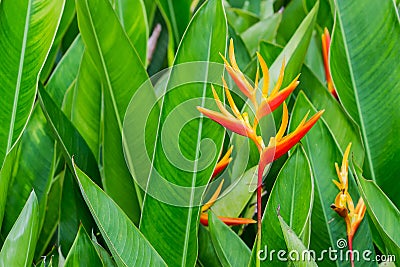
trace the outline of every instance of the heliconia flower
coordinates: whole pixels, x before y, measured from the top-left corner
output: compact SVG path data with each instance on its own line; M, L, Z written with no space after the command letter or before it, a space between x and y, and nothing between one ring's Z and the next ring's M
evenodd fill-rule
M366 207L363 199L360 197L358 202L356 208L354 208L354 204L352 199L348 191L348 159L351 146L350 142L346 149L343 157L341 169L340 170L336 162L335 166L339 181L333 180L333 181L340 191L336 197L334 204L331 205L331 208L340 216L344 218L346 223L346 231L348 238L348 244L351 255L351 260L352 266L354 266L354 262L352 250L353 250L353 238L358 228L364 217L366 211Z
M251 224L256 223L256 221L252 219L246 218L234 218L228 217L218 216L219 219L227 225L230 226L242 225L247 224ZM208 226L208 214L206 213L201 213L200 218L200 223L205 226Z
M229 49L229 63L227 59L221 55L225 63L227 71L241 91L254 105L255 113L255 117L251 125L248 114L245 112L241 114L234 102L224 78L222 78L225 93L233 114L228 111L220 100L213 86L211 86L216 104L220 112L213 111L202 107L197 107L201 113L228 129L240 135L245 136L252 140L256 145L260 153L260 157L258 169L257 200L257 244L261 245L261 204L262 182L263 172L267 164L287 153L289 149L295 145L306 134L322 115L323 110L317 113L307 121L307 114L293 133L284 136L288 122L288 111L285 103L284 108L282 123L280 128L276 136L271 138L268 146L265 146L262 137L257 135L257 127L260 120L265 116L269 114L282 104L298 85L298 76L284 89L280 91L284 77L285 62L283 60L278 80L269 94L269 71L266 63L260 54L257 54L264 80L261 97L257 98L257 91L259 79L259 67L257 69L254 88L251 85L239 68L235 58L233 42L231 38ZM236 222L247 223L255 223L250 219L243 219L237 218L231 221L232 218L220 218L227 223L231 225L239 224ZM211 206L206 204L203 208L200 220L204 224L208 223L208 216L203 212Z
M224 87L227 98L230 106L235 116L232 115L224 106L220 100L213 86L211 86L215 101L220 111L220 112L213 111L202 107L197 107L198 110L206 116L215 121L224 127L240 135L248 137L254 141L260 150L263 144L262 138L257 135L255 127L250 124L249 118L247 113L245 111L242 115L235 104L224 79L223 78Z
M222 180L220 184L208 202L203 205L201 209L200 219L200 223L204 225L204 226L208 226L208 215L206 212L216 201L222 189L223 184L224 180ZM257 222L252 219L248 218L234 218L228 217L218 216L219 219L227 225L232 226L237 225L250 224L255 223Z
M314 125L323 114L324 110L320 111L313 116L307 121L308 113L306 115L297 127L293 132L285 136L283 136L286 130L288 123L288 112L287 107L285 101L283 104L283 111L282 122L280 128L277 133L275 137L271 137L270 141L267 147L264 148L261 153L258 168L258 172L257 203L261 203L262 178L264 170L268 164L272 162L288 152L293 146L301 140L304 136ZM257 207L258 222L261 223L261 207Z
M226 153L218 162L213 172L212 177L213 178L215 177L225 169L232 160L231 156L230 158L233 148L233 146L231 146Z
M275 137L271 137L270 141L267 147L263 149L260 156L259 167L259 174L261 177L266 165L277 159L288 152L293 146L301 140L304 136L314 125L323 114L324 110L318 112L307 121L308 113L293 132L285 136L283 136L286 130L288 123L288 112L287 107L285 103L283 103L283 111L282 122L280 128L277 133Z
M263 99L257 110L256 116L258 120L272 112L282 104L287 98L295 89L299 83L298 79L300 75L297 76L287 87L280 91L279 91L283 81L285 65L285 61L282 62L282 66L280 72L279 78L270 95L268 97L269 87L269 72L266 63L262 57L258 52L257 55L263 73L264 81L263 85L262 92ZM257 79L255 83L258 83Z
M337 94L333 84L330 70L329 61L329 56L330 46L331 40L329 32L327 28L325 28L323 33L322 36L322 51L324 64L325 74L327 82L328 89L335 98L337 98Z
M221 56L225 63L226 68L228 72L238 87L246 97L247 97L256 105L257 101L256 100L256 88L253 88L245 77L244 75L239 68L235 58L233 39L230 39L229 52L229 57L231 64L229 63L225 57L221 54Z

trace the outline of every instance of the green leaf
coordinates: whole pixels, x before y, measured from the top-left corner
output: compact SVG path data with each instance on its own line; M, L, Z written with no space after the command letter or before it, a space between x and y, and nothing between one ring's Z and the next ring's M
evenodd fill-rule
M6 239L0 253L0 266L11 266L20 267L32 266L32 262L38 235L40 221L39 220L39 205L34 191L32 191L24 207Z
M400 70L397 60L400 56L400 22L393 0L373 1L350 1L336 0L336 22L332 39L330 61L332 77L341 102L349 114L360 126L366 153L365 176L370 178L376 182L394 203L396 207L400 205L398 194L400 190L400 184L395 182L400 171L400 142L396 139L400 134L400 115L397 111L400 104ZM359 17L367 17L371 19L360 21Z
M9 185L7 197L7 206L12 208L5 209L2 231L2 235L6 236L11 229L19 215L31 193L32 189L35 191L39 207L40 216L38 217L40 228L43 223L46 210L47 196L53 176L54 168L54 142L50 135L46 120L39 106L35 106L32 116L25 131L22 136L18 150L18 154L14 162L14 170L13 177Z
M38 240L35 253L35 259L42 257L45 253L51 240L55 233L58 226L60 220L59 216L60 210L59 212L62 195L62 190L64 179L65 173L65 169L53 178L51 187L47 197L47 201L46 212L43 224Z
M352 150L359 166L363 165L365 155L361 136L358 125L351 119L340 104L332 95L328 90L315 76L307 66L303 66L300 80L299 89L303 90L312 103L314 107L320 110L324 109L325 111L323 116L321 119L330 132L341 152L343 153L350 142L352 143Z
M39 0L27 0L23 1L5 0L1 2L0 15L0 35L7 38L0 38L0 78L1 82L0 91L1 98L0 103L0 121L2 122L0 128L0 163L2 164L6 155L10 150L25 129L28 119L32 111L36 93L39 73L42 67L53 40L63 7L65 1Z
M61 147L64 157L70 168L72 168L71 159L73 155L76 162L80 164L85 171L90 174L93 179L99 184L101 184L99 180L100 175L96 161L92 153L84 140L76 129L61 110L56 105L42 85L40 84L38 94L41 107L53 133L56 140Z
M57 60L58 53L60 50L62 40L72 22L73 22L75 15L75 0L65 0L65 4L63 10L60 22L53 42L47 58L42 70L40 74L40 79L43 83L46 81L53 70L53 68Z
M62 187L61 200L58 210L59 216L59 220L57 232L57 244L60 249L59 252L67 255L73 244L75 236L78 232L80 225L83 225L86 229L91 229L95 228L95 223L90 215L90 213L80 192L78 184L74 180L74 176L72 172L69 168L66 168Z
M14 163L17 156L18 146L19 148L19 143L17 142L11 150L5 157L5 159L1 167L0 172L0 227L2 224L6 206L8 191L9 185L12 178L14 167Z
M200 265L201 266L213 267L217 267L221 266L221 263L216 253L215 248L212 242L209 230L204 226L200 224L199 229L198 238L199 244L198 257L197 261Z
M303 243L301 239L297 236L295 232L291 229L279 214L278 217L281 227L289 253L288 258L296 267L305 267L318 266L315 261L310 254L306 253L308 249Z
M95 235L94 235L92 231L92 241L94 245L96 250L100 257L103 263L103 266L108 267L115 267L117 266L115 262L114 262L109 254L106 249L101 246L98 242Z
M56 68L53 72L48 81L45 88L54 101L58 108L62 108L65 106L63 104L66 92L71 88L75 86L80 64L84 50L84 45L82 40L80 36L78 36L71 45L60 61Z
M219 216L232 217L238 217L242 212L253 195L255 191L256 187L253 183L256 183L257 175L257 165L248 170L243 174L239 177L232 177L232 184L227 187L222 193L217 202L212 206L212 210ZM232 166L237 162L233 160ZM237 150L237 147L233 148ZM226 191L228 193L223 193Z
M273 62L269 69L270 75L270 86L271 91L278 78L282 63L283 59L287 62L285 70L285 74L283 84L284 86L289 84L299 73L303 64L312 35L313 28L315 24L318 7L318 2L304 19L294 33L277 58ZM269 52L264 48L264 44L265 43L261 42L260 47L260 53L264 58ZM270 47L267 44L266 48Z
M102 262L92 242L84 228L80 225L78 233L72 246L66 258L64 266L68 267L81 266L103 266Z
M279 27L277 36L276 40L278 44L283 46L287 44L292 37L292 36L304 19L306 17L307 13L303 5L305 0L292 0L283 10L282 20ZM313 30L313 26L311 30Z
M75 177L78 181L82 194L90 211L98 226L102 235L118 266L147 266L151 264L151 266L165 266L164 261L152 247L117 204L108 196L84 173L74 164Z
M102 147L103 185L105 190L129 216L134 222L138 223L140 215L140 208L136 194L134 182L127 167L122 149L122 122L130 100L135 92L148 78L142 63L120 23L111 5L108 0L77 0L77 10L79 27L89 56L100 75L103 86L103 122L102 133L103 142Z
M393 203L378 186L374 181L364 179L358 171L353 169L353 172L357 180L360 193L366 205L368 213L379 233L389 253L395 255L396 258L400 258L400 234L397 227L400 225L400 212Z
M342 154L335 141L322 119L320 119L306 135L301 141L309 159L314 179L314 202L311 221L311 239L310 248L315 251L317 255L321 255L322 251L330 248L337 249L343 253L347 251L347 247L342 250L338 248L337 243L342 239L347 240L345 220L329 207L334 202L339 191L332 180L338 180L334 165L335 162L342 163ZM309 110L312 114L317 111L306 97L303 92L299 92L292 113L288 131L293 132ZM364 251L368 250L372 252L371 257L374 257L374 248L372 242L372 236L366 220L361 223L353 240L353 250ZM324 266L348 266L349 262L344 258L343 261L332 261L325 257L322 261L318 263ZM357 185L351 175L349 175L349 192L355 203L358 199ZM371 262L361 261L357 263L361 266L371 266Z
M70 104L70 114L72 122L85 140L93 153L98 163L100 160L100 151L102 139L102 118L101 120L102 112L102 87L101 80L95 66L90 59L89 55L86 51L82 57L77 76L75 85L72 89L72 100Z
M174 59L175 50L178 45L179 44L190 21L190 10L191 2L186 0L156 0L158 6L163 16L167 26L169 35L168 46L168 60L171 66Z
M314 194L314 183L309 161L302 146L298 145L291 154L279 173L271 192L264 212L262 222L261 249L267 247L269 251L273 250L277 251L287 249L284 236L282 233L279 221L276 215L277 210L279 207L281 216L287 220L290 226L297 235L302 237L303 241L309 241L307 234L312 210ZM261 261L261 265L266 266L286 266L285 262L278 261L276 257ZM254 265L255 260L257 245L253 247L252 261Z
M241 34L247 29L259 21L259 19L256 15L252 13L242 9L232 8L228 8L226 11L227 18L230 25L232 25L235 30L238 34Z
M143 65L147 66L147 42L149 34L149 29L147 21L146 12L143 0L130 1L120 0L112 0L115 11L119 18L130 40L138 55L141 60Z
M209 226L211 238L215 248L215 250L223 266L246 266L250 258L251 254L250 250L244 242L240 238L240 237L221 221L218 218L213 212L209 211L208 213L209 219Z
M251 55L254 55L258 48L259 43L261 40L268 41L273 41L275 38L279 24L282 18L281 13L277 13L269 17L258 22L247 29L241 35L241 36L249 51Z
M200 116L195 106L203 106L206 97L211 97L212 94L207 82L220 80L223 70L221 64L212 64L212 62L222 62L218 52L224 53L227 33L227 29L223 7L220 0L212 0L205 3L194 16L182 40L175 59L174 67L168 76L167 90L160 103L161 108L160 123L157 135L156 146L150 152L150 159L154 151L154 161L145 165L141 163L133 153L144 150L144 157L148 156L147 151L142 148L138 150L133 147L128 147L127 154L132 153L130 157L135 160L130 163L137 169L146 169L148 174L137 176L148 180L143 181L147 184L140 227L141 230L169 265L183 266L195 264L197 256L197 237L199 217L199 207L204 189L211 175L217 159L217 154L221 149L224 130L220 127L216 128L215 123ZM139 120L146 119L157 126L157 120L149 120L142 110L137 116L146 118L135 118L135 113L125 119L127 144L131 146L136 145L138 134L134 132L133 126L140 127ZM201 159L200 157L200 142L204 139L209 139L207 143L201 145ZM178 66L185 62L201 61L203 62ZM181 80L183 76L189 84L182 85ZM179 158L169 160L171 156L177 155L177 150ZM167 181L166 186L159 187L162 181ZM168 201L163 201L163 197L169 197ZM194 77L200 80L190 80ZM160 240L160 233L164 236ZM132 106L136 104L133 99ZM178 82L178 87L173 89ZM175 130L179 130L178 136Z

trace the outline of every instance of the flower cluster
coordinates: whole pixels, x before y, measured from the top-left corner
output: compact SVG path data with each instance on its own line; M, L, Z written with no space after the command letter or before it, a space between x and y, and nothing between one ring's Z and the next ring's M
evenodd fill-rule
M332 209L339 214L339 216L343 217L346 223L347 234L348 238L348 242L350 251L352 251L352 244L353 238L360 224L364 217L366 211L366 207L363 199L360 197L356 207L354 209L354 204L352 199L348 191L348 159L351 146L351 142L347 147L344 154L340 170L337 163L335 163L335 166L339 181L333 180L333 181L340 191L336 196L334 204L330 205ZM354 262L352 258L352 266L354 266Z
M287 128L289 117L287 108L284 102L287 98L295 89L299 82L297 76L288 86L281 90L282 83L284 78L285 62L283 62L277 82L271 92L269 92L269 73L267 65L262 56L258 52L257 54L264 80L261 93L261 97L257 97L259 78L259 69L257 69L254 88L249 82L239 68L235 58L233 42L231 39L229 49L229 62L225 57L221 55L225 63L226 70L241 91L251 102L255 109L255 116L252 123L247 112L241 113L237 107L231 95L226 82L222 76L223 85L226 97L233 113L229 112L219 98L213 86L212 89L213 93L219 112L207 109L203 107L198 107L198 110L206 116L228 129L240 135L245 136L254 142L259 151L260 155L258 170L257 199L257 211L258 233L259 239L261 234L261 206L262 178L264 170L268 164L286 153L306 134L322 115L323 111L318 112L307 121L308 113L292 133L285 135ZM283 103L283 112L281 125L275 137L271 137L268 144L266 146L263 139L257 132L257 127L260 120L278 108Z

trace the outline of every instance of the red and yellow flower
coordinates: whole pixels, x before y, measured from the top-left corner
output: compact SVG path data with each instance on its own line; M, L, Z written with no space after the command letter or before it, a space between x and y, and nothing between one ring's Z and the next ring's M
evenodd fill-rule
M263 171L268 164L286 153L306 134L322 115L323 111L318 112L307 121L307 114L302 121L292 133L285 135L288 123L288 111L284 101L295 89L298 84L298 76L285 88L281 90L282 83L284 78L285 63L283 61L277 83L269 94L269 71L266 63L260 54L257 54L264 80L261 97L257 98L257 91L259 79L259 69L257 69L254 88L249 82L239 68L235 58L233 42L231 39L229 50L229 61L221 55L225 63L225 67L235 83L241 91L251 102L255 109L255 116L252 122L246 112L241 113L234 102L224 78L222 78L223 85L226 97L233 113L229 112L219 98L213 86L212 89L214 98L218 108L219 112L207 109L203 107L198 107L198 110L206 116L215 121L224 127L240 135L245 136L252 140L256 145L260 154L260 158L258 170L257 203L258 239L261 235L261 204L262 182ZM275 137L272 137L266 146L263 139L257 132L257 127L259 122L262 118L275 110L283 103L283 113L281 126Z
M356 232L358 228L364 217L366 211L366 207L363 199L360 197L356 207L354 209L354 204L352 199L348 191L348 159L351 147L351 142L347 147L344 154L340 170L337 163L335 163L335 166L339 181L333 180L333 181L340 191L336 197L334 204L331 205L331 207L339 216L343 217L346 223L346 230L348 238L349 249L352 256L353 243L353 239ZM352 266L354 266L353 255L351 258Z

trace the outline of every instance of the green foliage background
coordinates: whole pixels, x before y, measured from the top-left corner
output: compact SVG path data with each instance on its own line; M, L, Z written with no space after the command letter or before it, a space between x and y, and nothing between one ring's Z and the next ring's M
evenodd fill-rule
M400 260L400 184L397 177L400 172L400 63L400 36L399 1L387 0L291 0L226 0L191 1L187 0L0 0L0 266L252 266L256 264L255 225L227 227L216 216L253 218L255 202L253 183L258 159L257 151L236 134L228 135L223 128L205 118L196 118L183 127L178 139L182 153L192 160L200 156L202 139L213 140L216 152L207 168L198 171L196 163L190 166L190 171L182 171L169 161L159 139L169 114L182 103L193 101L193 108L212 96L210 85L186 84L161 97L156 87L147 92L141 105L129 106L130 101L150 76L169 67L191 62L224 63L218 53L226 55L229 38L234 40L237 61L244 73L254 80L257 68L256 50L264 57L269 66L271 85L275 84L283 59L287 62L283 86L287 85L301 72L300 85L287 101L290 112L289 132L293 131L307 112L325 109L324 115L304 138L288 154L273 163L264 183L265 188L262 245L270 250L313 250L319 253L329 248L338 249L338 240L346 237L346 224L330 207L339 191L331 181L337 178L333 163L341 162L345 148L352 141L351 168L349 178L349 191L355 202L360 195L366 201L367 213L354 238L354 249L361 251L370 250L373 255L394 255ZM220 152L230 145L235 145L231 163L222 175L225 181L223 195L209 211L209 227L199 225L200 207L178 207L161 201L141 189L135 179L150 176L156 169L167 181L184 186L204 186L208 184ZM339 100L328 93L321 50L321 35L325 26L331 33L330 69ZM278 261L275 257L272 261L262 261L261 266L350 266L347 260ZM201 77L223 76L222 68L214 73L207 68L196 70ZM125 160L124 147L140 148L130 162ZM156 102L144 127L138 127L143 120L143 112ZM276 126L280 125L282 111L278 109L273 114ZM207 199L216 185L212 184L200 194ZM355 266L376 266L380 263L361 260ZM153 166L143 165L141 159L147 152ZM140 132L145 136L144 150L136 137ZM241 108L246 110L250 107L242 101ZM134 125L126 132L125 124ZM172 83L174 71L168 81Z

